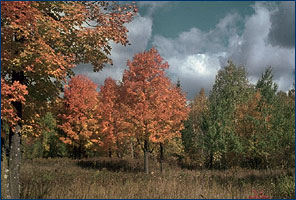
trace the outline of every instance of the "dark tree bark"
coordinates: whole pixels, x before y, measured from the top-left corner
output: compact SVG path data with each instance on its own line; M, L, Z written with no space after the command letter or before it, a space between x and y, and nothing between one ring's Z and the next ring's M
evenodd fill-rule
M110 152L108 152L109 158L112 158L112 151L110 147L108 151Z
M149 156L148 142L146 139L144 142L144 149L143 147L144 155L144 170L146 174L149 174L149 162L148 164Z

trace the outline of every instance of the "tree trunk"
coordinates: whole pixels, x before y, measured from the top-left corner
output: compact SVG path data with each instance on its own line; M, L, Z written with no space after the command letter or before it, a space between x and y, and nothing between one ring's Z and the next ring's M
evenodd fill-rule
M8 188L7 194L7 198L18 199L20 198L20 173L21 155L20 144L21 139L20 134L20 127L18 124L14 133L11 129L9 134L10 142L10 149L9 153L8 170L9 170L8 175L9 176L8 181L8 185L7 190Z
M109 157L110 158L112 158L112 151L110 147L109 148L109 153L108 151Z
M130 146L131 154L131 158L134 159L134 146L133 141L131 141Z
M117 149L116 147L116 153L118 158L122 158L121 150L120 149L120 145L118 139L118 137L116 141L116 145Z
M164 144L160 143L160 170L161 174L163 171L163 157L164 159L163 152L163 145Z
M213 153L211 152L210 154L209 167L211 170L213 167Z
M11 126L9 133L9 145L7 155L8 155L7 170L8 170L7 175L8 175L6 184L7 192L7 198L18 199L20 198L20 175L21 153L21 138L20 133L22 126L21 122L19 122L16 126L14 130L13 130ZM25 76L24 78L24 73L23 71L17 72L13 71L12 76L12 82L18 81L22 84L24 84ZM22 119L22 103L18 101L14 102L11 102L16 111L17 116L21 119Z
M78 158L81 159L82 159L83 154L82 150L83 152L82 147L82 146L81 142L79 142L78 153Z
M148 161L149 157L148 144L147 140L145 140L144 143L144 149L143 147L144 153L144 170L146 174L149 174L149 165Z

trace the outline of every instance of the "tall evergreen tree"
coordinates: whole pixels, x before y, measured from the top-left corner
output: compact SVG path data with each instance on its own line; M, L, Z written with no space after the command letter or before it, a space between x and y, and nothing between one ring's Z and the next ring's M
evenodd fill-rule
M258 80L256 85L256 89L259 89L262 96L262 100L266 101L268 104L272 104L275 98L278 87L278 85L277 84L273 82L273 78L272 69L271 67L268 67L263 74L262 73L261 79Z

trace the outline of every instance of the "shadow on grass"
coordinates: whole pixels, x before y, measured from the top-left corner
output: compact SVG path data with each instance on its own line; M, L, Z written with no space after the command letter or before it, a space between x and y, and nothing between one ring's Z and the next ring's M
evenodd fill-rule
M95 169L100 170L105 169L109 171L118 172L116 171L133 172L142 172L143 170L142 162L141 162L138 160L128 160L116 158L96 158L98 159L86 160L81 160L77 161L77 165L82 168L91 169Z
M215 180L218 183L222 185L228 184L230 183L234 183L238 185L249 184L263 184L267 182L279 182L280 179L284 176L292 176L296 175L294 173L290 171L280 170L274 170L270 171L266 170L266 171L261 170L257 170L244 172L243 171L237 172L229 170L229 171L224 174L223 173L217 174L212 175L211 178Z

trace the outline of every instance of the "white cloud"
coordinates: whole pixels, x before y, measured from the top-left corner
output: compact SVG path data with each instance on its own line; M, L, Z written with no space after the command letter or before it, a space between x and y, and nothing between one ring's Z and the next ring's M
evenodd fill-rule
M209 91L211 86L214 82L216 73L220 68L219 58L220 54L191 54L185 56L182 58L172 57L167 60L170 66L170 67L167 71L167 73L171 78L174 83L179 79L180 79L183 90L187 93L187 97L191 99L198 93L201 88L205 88L207 92Z
M177 38L168 38L158 35L153 38L153 44L158 50L160 54L169 63L170 67L167 71L167 73L175 83L177 79L180 79L183 90L187 93L187 97L191 99L198 93L201 88L204 88L206 92L209 92L214 82L217 71L220 69L220 59L225 57L227 48L225 45L226 41L236 37L236 24L239 17L236 13L228 15L219 22L216 27L208 32L204 32L195 27L191 28L188 32L181 32Z

